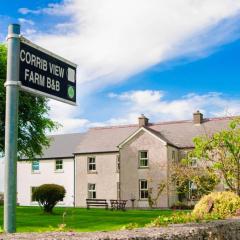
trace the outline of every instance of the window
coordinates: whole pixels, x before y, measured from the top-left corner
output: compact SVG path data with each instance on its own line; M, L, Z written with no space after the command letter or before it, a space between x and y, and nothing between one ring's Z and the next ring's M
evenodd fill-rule
M55 169L56 171L60 171L63 170L63 160L56 160L55 163Z
M120 170L120 157L121 156L117 155L116 162L116 169L118 173Z
M120 200L121 199L120 194L120 182L117 182L117 199Z
M38 172L40 169L39 160L34 160L32 163L32 172Z
M191 157L190 165L194 168L198 167L197 166L197 161L198 159L194 157L192 159Z
M31 202L35 202L36 200L33 196L33 194L37 187L31 187Z
M148 198L148 184L147 180L140 180L139 183L139 196L140 194L139 198L143 200L149 199Z
M96 199L96 184L90 184L89 182L88 187L88 198L91 199Z
M92 172L90 171L96 171L96 161L95 157L88 157L88 171Z
M144 168L148 167L148 151L140 151L139 154L139 166L140 168Z
M198 199L198 195L197 186L191 181L189 181L189 198L190 200L194 200Z

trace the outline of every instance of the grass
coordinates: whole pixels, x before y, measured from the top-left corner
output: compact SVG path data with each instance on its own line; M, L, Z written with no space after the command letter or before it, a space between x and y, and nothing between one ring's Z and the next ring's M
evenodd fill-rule
M51 215L42 213L39 207L17 207L17 232L39 232L59 230L59 224L66 224L65 230L69 230L82 232L87 231L104 231L117 230L130 223L137 223L141 227L150 222L159 216L171 216L174 211L170 210L128 210L124 212L122 211L114 211L102 209L92 209L88 210L83 208L54 208L54 214ZM3 208L1 205L0 210L0 229L3 225ZM64 212L66 212L64 219L63 218Z

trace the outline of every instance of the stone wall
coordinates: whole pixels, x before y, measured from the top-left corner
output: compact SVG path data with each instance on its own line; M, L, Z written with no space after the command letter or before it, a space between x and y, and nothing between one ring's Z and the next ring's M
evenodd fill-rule
M47 240L54 239L68 239L75 240L79 239L86 240L149 240L240 240L240 218L236 219L226 220L220 220L207 223L195 224L180 224L172 225L168 227L154 228L144 228L132 230L119 231L113 232L103 232L81 233L68 232L50 233L33 233L11 234L0 234L0 239L4 239L8 240L13 239L15 240L20 239L39 239L37 240L43 239Z

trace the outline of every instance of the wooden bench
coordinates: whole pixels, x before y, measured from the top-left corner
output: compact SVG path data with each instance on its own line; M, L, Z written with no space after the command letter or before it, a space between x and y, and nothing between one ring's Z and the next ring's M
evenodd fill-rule
M111 210L124 210L122 211L126 210L126 206L127 200L110 200L111 208Z
M101 207L105 207L106 211L108 208L108 204L106 200L107 199L86 199L87 209L91 208L90 207L90 206Z

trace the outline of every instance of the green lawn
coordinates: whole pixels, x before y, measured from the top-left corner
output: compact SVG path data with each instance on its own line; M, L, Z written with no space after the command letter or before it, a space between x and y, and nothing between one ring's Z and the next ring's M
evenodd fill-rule
M114 211L102 209L91 209L89 210L81 208L54 208L54 215L43 214L39 207L17 207L17 232L30 232L47 231L51 231L59 227L57 226L63 223L63 213L66 212L64 223L66 224L66 230L83 231L107 231L121 229L125 225L129 223L138 223L140 227L148 223L155 218L161 215L168 216L174 212L170 210L128 210L124 212L120 211ZM3 208L1 205L0 210L0 229L3 225Z

